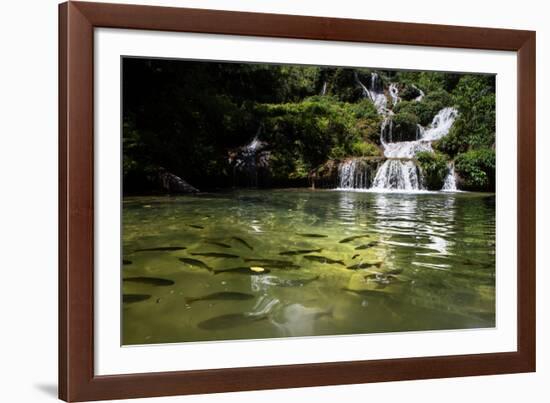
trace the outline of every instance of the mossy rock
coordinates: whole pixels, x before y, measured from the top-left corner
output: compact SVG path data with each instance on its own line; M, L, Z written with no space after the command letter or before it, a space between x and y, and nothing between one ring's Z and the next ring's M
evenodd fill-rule
M320 166L312 170L309 174L309 179L310 185L314 188L335 188L337 183L338 177L338 169L339 161L337 160L330 159Z
M443 186L448 170L446 158L442 153L419 152L416 156L417 161L422 173L423 180L428 190L440 190Z

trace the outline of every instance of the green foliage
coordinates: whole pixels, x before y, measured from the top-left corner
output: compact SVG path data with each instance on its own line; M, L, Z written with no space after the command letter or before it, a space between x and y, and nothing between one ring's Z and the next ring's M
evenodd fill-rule
M431 105L432 109L437 109L438 111L446 107L454 106L454 101L451 95L446 91L442 89L432 91L426 95L420 103L424 103L430 105Z
M496 159L494 149L483 148L476 150L472 150L458 155L455 160L455 169L460 178L462 188L469 190L494 190L495 184L495 177Z
M400 96L403 101L408 102L413 100L417 98L421 94L419 90L413 86L411 85L406 85L400 92Z
M455 88L461 75L457 74L437 72L421 72L401 71L396 73L394 81L398 82L404 85L415 85L426 93L428 93L432 91L443 90L450 92Z
M362 141L358 141L353 143L351 147L351 156L357 157L361 157L380 156L381 154L380 149L374 144Z
M413 114L417 117L420 124L426 126L430 124L437 113L442 109L453 105L453 99L450 94L443 90L436 90L426 95L421 102L413 101L403 101L397 104L395 108L395 112L405 112Z
M447 165L447 161L444 155L440 153L424 152L417 153L416 158L422 171L424 180L426 185L429 190L440 190L442 187L448 170Z
M372 102L366 99L363 99L357 103L350 105L350 109L355 119L355 128L363 139L371 143L378 144L380 141L380 126L382 119L378 114L375 107Z
M393 124L392 135L392 141L411 141L416 139L417 131L417 126L419 122L417 116L413 113L405 111L400 111L392 117Z
M363 98L363 94L355 79L354 70L349 68L337 68L328 70L326 74L327 82L327 94L331 95L340 101L347 102L357 102Z
M453 125L447 135L439 140L433 143L433 147L437 150L446 154L452 157L459 153L467 151L469 144L460 138L454 125Z
M363 68L342 68L136 59L123 59L123 172L125 185L137 183L160 167L181 177L203 189L231 184L233 172L228 156L258 135L269 153L269 172L280 182L305 179L310 172L332 158L378 156L382 118L370 100L366 98L358 81L370 87L372 70ZM449 134L434 144L435 149L452 157L459 156L468 186L484 186L479 174L469 165L476 166L490 178L494 171L490 164L468 164L470 152L490 148L494 143L495 119L495 88L493 76L447 74L436 72L402 72L377 70L379 92L390 83L397 83L403 100L394 107L392 141L416 140L417 124L428 126L438 111L447 106L459 108L459 116ZM419 156L434 185L440 180L441 154L432 157ZM413 100L419 94L414 85L426 93L420 103Z
M495 141L495 117L496 113L495 104L495 95L494 90L495 80L495 76L471 75L464 75L460 80L453 94L454 101L460 113L453 126L453 135L464 145L462 148L458 147L458 151L483 147L491 147Z
M349 105L350 111L356 119L372 119L378 122L380 118L374 105L370 100L362 99L356 103Z
M294 172L300 164L305 172L323 163L327 158L341 158L359 151L356 144L363 141L364 127L357 124L358 120L364 122L374 119L371 107L363 103L355 104L340 102L331 97L314 96L306 99L299 103L269 104L262 104L257 106L256 111L264 125L263 140L270 144L270 148L275 158L277 169L287 174ZM364 145L360 152L374 153L373 148Z

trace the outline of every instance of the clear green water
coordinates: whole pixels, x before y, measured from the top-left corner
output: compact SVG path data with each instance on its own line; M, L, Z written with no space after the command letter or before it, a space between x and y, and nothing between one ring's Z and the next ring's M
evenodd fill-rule
M244 190L233 192L195 196L125 198L123 202L123 258L129 261L122 266L122 279L145 277L149 280L123 281L122 290L128 300L134 298L140 301L123 302L123 344L137 344L240 339L495 327L495 195L466 193L395 194L297 190ZM300 255L280 255L282 251L321 249L308 255L322 256L342 263L317 262ZM215 271L239 267L262 267L264 272L235 272L215 273ZM238 255L238 258L208 257L191 254L211 252ZM185 250L159 251L139 251L135 250L184 245ZM189 265L178 258L190 258L200 260L211 269ZM253 262L242 260L251 258L271 259L290 263ZM355 234L365 236L345 243L340 241ZM197 299L219 292L231 292L240 294L218 294L209 299ZM354 270L347 268L360 263L367 267ZM233 238L244 239L253 250ZM325 237L307 237L302 234L317 234ZM363 244L371 245L366 249L354 249Z

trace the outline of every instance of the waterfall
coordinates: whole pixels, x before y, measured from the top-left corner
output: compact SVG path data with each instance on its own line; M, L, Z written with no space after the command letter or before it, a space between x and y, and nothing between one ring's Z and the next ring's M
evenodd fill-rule
M379 169L373 182L373 189L378 190L398 190L411 191L423 189L422 179L417 166L412 160L387 159Z
M392 99L392 104L393 108L400 100L399 95L399 90L396 83L391 83L389 86L388 90L389 94Z
M425 189L420 171L413 160L418 152L424 151L429 152L433 152L431 142L439 139L445 136L449 131L456 118L458 113L455 108L444 108L437 113L432 122L426 129L419 125L417 127L416 140L391 143L391 137L389 143L382 142L384 149L384 156L388 159L379 169L373 182L373 189L380 190L391 190L414 191Z
M431 146L431 142L420 139L416 141L409 141L393 143L386 143L384 149L384 156L389 158L413 159L417 153L422 151L433 152L433 150Z
M245 145L245 147L246 151L252 155L255 155L256 152L259 147L260 147L261 143L258 137L258 133L252 140L249 144Z
M448 107L439 111L437 115L434 118L431 124L428 129L424 131L422 139L430 141L438 140L447 135L455 120L459 112L454 108Z
M338 188L343 189L370 189L378 191L417 191L425 189L421 172L415 161L416 153L421 152L433 152L432 142L446 136L451 128L458 114L456 108L446 107L439 111L427 128L417 124L416 137L414 141L393 142L393 111L387 108L388 101L377 73L372 72L369 87L365 86L355 72L355 80L362 89L364 96L372 101L380 115L384 116L380 132L380 140L387 160L379 167L373 180L370 181L369 172L364 165L359 163L360 159L348 159L340 164L338 170ZM456 190L454 166L450 165L448 174L442 190ZM391 83L388 88L388 93L392 101L392 108L400 101L397 84ZM422 90L413 85L420 95L414 100L421 102L425 94Z
M327 87L327 81L324 81L321 92L321 96L325 96L326 95Z
M392 136L393 132L393 111L389 110L388 109L388 114L385 116L383 121L382 121L380 133L380 138L381 144L385 145L386 143L386 139L387 137L387 142L391 143L393 140Z
M357 72L354 72L354 77L357 84L359 85L363 92L363 95L371 100L375 106L379 114L387 114L387 99L384 93L382 85L380 85L378 73L372 72L370 82L370 87L365 86L360 80L358 76Z
M363 92L363 96L370 99L373 103L374 102L374 98L372 97L370 92L368 88L361 82L356 71L354 71L354 78L356 82L361 88Z
M439 111L433 119L431 124L426 129L419 125L417 126L416 141L411 141L397 142L393 143L390 136L390 142L384 142L384 136L380 137L384 148L384 156L388 158L414 158L417 153L422 151L433 152L431 144L432 141L438 140L447 135L457 116L458 112L455 108L448 107Z
M416 89L419 93L419 94L414 100L414 101L419 102L424 98L425 94L424 92L413 84L412 87Z
M383 114L386 110L387 106L387 99L384 93L382 85L379 86L379 78L377 73L373 72L371 75L371 82L370 93L373 100L375 106L378 112Z
M233 173L234 183L237 183L238 176L243 179L247 186L258 186L258 179L259 171L266 168L269 163L270 153L265 150L266 143L261 141L259 138L264 126L260 125L256 134L249 143L231 151L229 157L229 162L233 167Z
M449 169L442 188L443 191L457 191L456 185L456 181L454 163L451 162L449 165L448 169Z
M338 168L338 187L342 189L364 189L368 188L369 182L369 173L366 167L359 159L352 158L341 163Z

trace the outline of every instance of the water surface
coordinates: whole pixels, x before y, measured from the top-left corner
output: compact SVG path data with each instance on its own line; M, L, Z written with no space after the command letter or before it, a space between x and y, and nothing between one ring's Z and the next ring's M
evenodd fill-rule
M125 296L122 311L123 344L137 344L281 337L456 329L495 327L495 195L468 193L371 193L300 190L245 190L196 196L123 198L123 243L122 292ZM189 258L205 265L189 264ZM354 236L361 236L346 242L341 241Z

